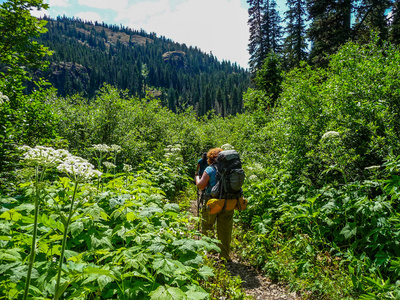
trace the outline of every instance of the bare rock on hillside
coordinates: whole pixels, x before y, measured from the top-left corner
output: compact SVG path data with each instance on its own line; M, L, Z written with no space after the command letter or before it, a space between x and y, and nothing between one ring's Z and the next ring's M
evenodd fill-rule
M173 65L180 67L184 67L185 66L186 58L186 53L183 51L169 51L167 52L166 52L162 55L164 62L168 62L172 64Z

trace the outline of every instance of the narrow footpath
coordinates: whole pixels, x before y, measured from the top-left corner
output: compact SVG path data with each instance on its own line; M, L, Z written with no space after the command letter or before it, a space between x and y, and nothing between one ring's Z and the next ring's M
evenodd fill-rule
M247 262L242 262L236 254L231 252L231 257L232 261L226 264L226 268L232 276L239 276L242 281L242 288L247 295L252 297L257 300L299 300L302 298L295 293L288 292L284 285L271 282L268 278L258 272ZM191 202L190 211L195 217L197 214L196 200ZM224 300L224 298L220 299Z

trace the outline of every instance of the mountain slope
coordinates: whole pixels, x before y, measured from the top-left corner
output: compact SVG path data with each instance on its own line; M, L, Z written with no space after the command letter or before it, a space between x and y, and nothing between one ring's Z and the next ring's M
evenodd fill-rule
M104 83L111 84L121 89L127 89L129 94L142 97L149 91L161 99L162 103L173 111L192 105L200 116L212 109L224 116L242 111L242 93L247 90L249 83L249 75L247 71L229 62L224 61L220 62L211 54L205 54L198 49L174 42L164 37L158 37L153 33L149 34L143 31L135 31L128 28L112 25L87 23L73 19L59 17L57 20L48 19L48 32L41 36L39 41L54 51L54 55L49 58L51 65L48 71L43 75L58 89L60 95L64 96L78 93L82 93L89 98L93 97Z

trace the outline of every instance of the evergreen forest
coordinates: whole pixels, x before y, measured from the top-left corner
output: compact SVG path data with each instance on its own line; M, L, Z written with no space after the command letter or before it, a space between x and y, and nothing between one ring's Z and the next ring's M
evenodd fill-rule
M246 176L243 191L249 206L243 211L235 211L231 252L241 262L251 265L272 282L282 284L301 299L400 299L400 94L399 1L354 0L287 0L287 11L281 20L275 1L249 0L249 70L165 38L119 26L91 23L60 17L55 20L32 17L31 9L48 9L43 0L7 0L0 6L0 299L253 299L243 290L243 279L229 273L222 262L213 259L220 250L216 238L203 236L197 226L200 218L189 210L198 195L192 179L201 154L215 147L238 150Z
M242 111L242 96L249 86L249 75L247 71L228 61L219 61L211 54L205 54L199 49L176 43L164 37L157 37L155 33L149 34L142 30L138 31L119 26L85 22L64 17L60 17L55 20L48 20L46 27L47 31L38 38L39 42L55 52L48 58L50 65L46 72L37 72L39 76L48 79L57 90L59 96L81 94L91 100L105 83L112 85L122 90L127 90L129 95L143 98L147 92L160 99L162 105L174 112L193 106L199 116L205 115L208 111L213 110L222 116L233 115Z

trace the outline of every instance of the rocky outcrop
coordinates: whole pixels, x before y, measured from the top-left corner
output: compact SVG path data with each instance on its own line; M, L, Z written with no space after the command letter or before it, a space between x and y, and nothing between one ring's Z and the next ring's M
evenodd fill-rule
M185 67L186 63L186 53L183 51L170 51L166 52L162 55L164 62L167 62L178 67Z

